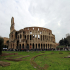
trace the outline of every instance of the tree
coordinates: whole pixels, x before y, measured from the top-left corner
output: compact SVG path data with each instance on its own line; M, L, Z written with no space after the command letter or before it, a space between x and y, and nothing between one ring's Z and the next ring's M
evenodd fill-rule
M4 40L1 36L0 39L0 56L2 53L2 49L4 45Z
M64 39L64 45L67 45L65 46L69 45L69 41L65 38Z
M69 45L69 40L68 42L67 38L62 39L64 38L62 38L59 42L59 45L65 45L65 46Z
M59 41L59 45L64 45L64 41L63 38Z
M66 34L66 38L70 45L70 34Z

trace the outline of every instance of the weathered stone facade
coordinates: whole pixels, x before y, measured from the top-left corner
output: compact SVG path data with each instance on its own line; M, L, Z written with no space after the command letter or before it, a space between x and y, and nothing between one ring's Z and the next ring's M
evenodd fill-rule
M4 45L9 46L8 42L9 44L9 38L5 37L3 37L4 41Z
M39 27L27 27L18 31L17 32L14 28L14 19L12 16L11 23L10 31L9 38L9 48L18 49L26 49L27 47L25 46L27 46L31 49L45 49L56 48L55 37L55 35L53 35L51 30L45 28Z

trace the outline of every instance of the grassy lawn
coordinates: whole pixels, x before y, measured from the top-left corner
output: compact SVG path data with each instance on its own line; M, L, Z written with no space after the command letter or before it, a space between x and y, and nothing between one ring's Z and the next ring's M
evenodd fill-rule
M0 66L0 70L42 70L36 67L35 68L33 64L31 64L31 58L35 56L36 56L38 57L34 58L33 62L34 61L38 66L39 64L39 66L44 68L45 65L46 67L48 68L43 70L70 70L70 58L62 58L69 55L70 55L69 53L70 51L39 51L41 52L37 51L32 52L34 51L26 52L22 52L24 51L19 52L9 51L3 51L3 53L18 53L18 55L22 55L23 56L29 55L31 56L23 58L23 61L16 62L14 61L10 61L3 58L14 56L16 55L4 56L1 58L0 57L0 61L10 62L10 66L4 67ZM64 54L59 54L59 52L62 52ZM53 54L51 54L51 52L55 53ZM40 55L42 56L37 56L38 55ZM43 55L40 54L45 54ZM18 56L20 57L22 57L20 56ZM42 53L43 52L45 53Z

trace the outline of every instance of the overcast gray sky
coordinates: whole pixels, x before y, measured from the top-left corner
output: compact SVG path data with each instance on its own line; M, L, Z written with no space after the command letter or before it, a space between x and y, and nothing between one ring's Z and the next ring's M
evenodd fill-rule
M60 39L64 38L65 36L66 38L66 34L69 33L70 33L70 0L0 0L0 36L5 37L9 37L10 31L11 22L11 18L12 16L14 17L15 27L16 30L19 30L24 28L27 27L35 26L44 27L52 30L52 32L55 36L56 42L58 43Z

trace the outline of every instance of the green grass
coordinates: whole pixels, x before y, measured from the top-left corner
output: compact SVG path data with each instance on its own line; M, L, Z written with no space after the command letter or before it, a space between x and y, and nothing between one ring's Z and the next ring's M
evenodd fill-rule
M39 56L34 59L34 63L35 61L40 67L44 67L45 64L49 65L48 66L48 68L44 70L70 70L70 58L62 58L69 55L70 55L69 52L70 51L61 51L63 54L59 54L60 51L44 51L46 53L42 53L42 51L38 52L36 51L32 52L34 51L26 52L22 52L24 51L20 52L8 51L3 51L3 53L18 53L18 55L26 56L27 55L31 55L28 57L22 58L25 60L21 61L18 62L5 60L4 58L13 56L14 55L6 56L2 56L4 57L0 58L0 61L10 62L10 66L4 67L0 66L0 70L39 70L39 69L32 67L34 66L30 63L30 59L35 56L37 55L44 54L46 55ZM55 54L51 54L51 52L52 52Z

